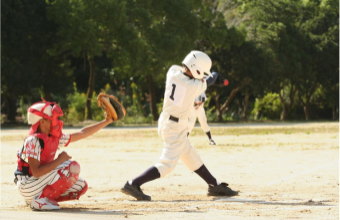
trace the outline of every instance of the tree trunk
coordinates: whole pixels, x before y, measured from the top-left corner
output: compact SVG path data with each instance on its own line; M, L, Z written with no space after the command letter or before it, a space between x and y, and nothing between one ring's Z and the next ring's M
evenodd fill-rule
M293 86L292 85L288 93L289 101L285 101L285 100L283 96L285 95L280 93L282 92L279 92L279 95L282 106L283 107L282 110L280 117L280 120L283 121L287 120L288 118L289 113L291 108L294 104L296 91L297 91L295 87Z
M216 112L217 114L217 118L218 122L222 122L222 116L223 114L221 110L221 105L219 101L220 95L213 95L212 98L214 99Z
M338 107L334 106L332 108L332 118L334 121L338 119L339 114L338 113Z
M303 107L305 116L305 120L308 121L310 118L310 109L309 104L305 104Z
M310 102L311 104L311 98L315 91L317 87L316 86L312 86L307 89L302 90L302 88L299 93L300 94L299 98L301 103L303 104L303 108L305 119L306 121L310 120L311 107Z
M285 121L287 118L288 114L288 110L289 106L286 103L282 95L280 94L282 93L279 93L279 97L281 102L282 108L281 114L280 115L280 119L281 121Z
M282 109L280 116L280 120L283 121L287 120L289 110L289 106L282 100L281 99Z
M233 89L232 90L229 95L227 99L223 104L220 109L221 113L222 114L227 111L230 105L234 99L238 92L246 86L250 84L252 80L251 79L246 77L243 80L238 86Z
M287 109L285 108L285 104L282 110L280 115L280 119L281 121L285 121L287 118L288 112L287 114Z
M306 121L310 120L310 103L311 95L306 98L306 102L301 102L303 103L303 107L305 118Z
M249 100L249 94L248 91L245 95L243 103L243 107L241 115L241 119L243 120L247 120L248 119L247 108L248 110Z
M86 100L85 115L85 119L87 120L91 120L92 118L91 100L93 95L94 88L95 82L95 71L94 62L93 58L89 57L87 57L87 58L89 65L89 74L88 87L86 95L87 99Z
M10 122L15 122L16 120L17 104L17 100L12 97L9 97L8 99L7 97L5 103L2 103L4 107L5 111L2 113L5 113L7 117L6 118L7 121Z
M148 88L150 96L150 100L149 103L152 116L154 121L157 121L159 116L158 113L157 109L156 100L155 88L153 80L151 76L148 76Z
M220 109L223 113L227 110L232 101L239 91L240 89L240 87L237 87L233 89L227 99L223 104Z

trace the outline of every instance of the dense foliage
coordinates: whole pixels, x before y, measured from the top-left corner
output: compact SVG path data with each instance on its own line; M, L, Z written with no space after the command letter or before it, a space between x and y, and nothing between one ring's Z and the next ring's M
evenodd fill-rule
M65 111L67 122L73 124L83 120L98 119L99 110L96 108L95 97L101 90L117 95L128 109L127 123L151 123L157 119L161 109L164 89L165 72L173 64L180 64L185 55L193 48L207 52L213 58L213 69L221 74L220 81L207 90L208 100L206 104L209 119L214 121L241 120L338 120L339 110L339 14L338 1L334 0L175 0L158 1L154 0L39 0L35 1L13 0L4 0L0 2L2 7L1 58L1 122L17 122L24 119L27 106L43 97L48 100L58 101ZM230 83L227 87L221 85L221 79L228 79Z

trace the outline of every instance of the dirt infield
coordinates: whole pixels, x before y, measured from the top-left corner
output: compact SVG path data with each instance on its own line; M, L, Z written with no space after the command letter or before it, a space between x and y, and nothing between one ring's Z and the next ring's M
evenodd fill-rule
M228 182L233 189L240 190L240 195L232 198L215 198L206 196L207 186L196 174L190 172L181 161L169 176L143 185L143 191L153 197L151 202L138 202L120 192L120 188L130 179L146 169L157 161L162 148L162 141L157 135L156 128L107 128L84 140L70 144L69 148L62 148L81 164L81 175L89 184L89 190L80 200L60 203L62 210L54 212L34 212L26 207L13 182L13 172L16 167L16 151L21 146L27 130L1 130L1 202L0 219L127 219L290 219L339 219L339 123L296 123L294 124L258 124L213 126L212 131L218 146L209 146L206 136L199 128L195 128L193 135L189 137L192 143L197 149L207 167L219 180ZM65 134L73 131L71 129L64 129Z

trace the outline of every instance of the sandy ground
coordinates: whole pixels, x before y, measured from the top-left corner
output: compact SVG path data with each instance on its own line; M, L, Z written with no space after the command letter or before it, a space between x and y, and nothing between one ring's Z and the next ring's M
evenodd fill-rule
M162 148L162 141L157 135L156 128L107 128L88 138L71 144L68 148L62 148L81 164L81 176L89 182L89 191L79 200L60 203L62 210L53 212L35 212L26 207L13 182L13 172L16 167L16 152L21 146L27 130L1 130L1 202L0 219L127 219L290 219L339 219L339 123L296 123L294 124L228 124L224 126L213 126L212 131L218 146L209 146L205 134L197 126L189 140L196 147L207 167L219 180L228 182L233 189L241 191L239 196L230 198L224 197L216 198L206 196L207 186L196 174L190 172L181 161L169 176L143 185L143 191L153 197L151 202L139 202L120 192L120 188L130 179L157 162ZM64 133L71 133L73 129L65 129Z

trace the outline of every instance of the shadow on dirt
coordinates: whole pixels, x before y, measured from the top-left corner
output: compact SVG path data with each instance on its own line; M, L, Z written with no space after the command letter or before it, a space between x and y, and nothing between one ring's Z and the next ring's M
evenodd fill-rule
M51 212L55 212L69 214L79 214L84 215L82 214L102 215L114 215L123 217L127 218L129 216L140 216L144 215L148 213L148 211L161 213L164 212L174 212L193 213L199 213L204 211L188 209L180 210L170 210L161 208L157 209L158 208L153 208L152 210L142 209L136 209L135 211L125 210L104 210L100 208L62 208L61 210L53 211Z
M100 208L69 208L65 207L60 210L54 211L53 212L63 213L68 214L87 214L106 215L114 215L126 217L133 215L143 215L140 213L127 211L121 210L104 210Z
M214 201L226 202L243 203L261 204L270 205L292 206L333 206L335 205L325 204L325 202L331 202L329 201L316 201L310 200L303 202L290 202L274 201L256 200L251 199L233 198L215 198Z

